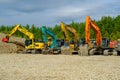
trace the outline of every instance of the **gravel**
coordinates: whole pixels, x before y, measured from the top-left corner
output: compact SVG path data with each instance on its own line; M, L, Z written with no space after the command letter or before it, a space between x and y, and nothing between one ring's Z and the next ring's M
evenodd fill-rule
M0 80L120 80L120 57L118 56L87 56L69 55L51 55L33 54L0 54Z
M88 56L70 55L51 55L33 54L16 54L16 52L18 49L18 48L15 44L11 43L3 43L0 39L0 80L120 80L120 56ZM24 40L26 39L16 37L12 36L14 37L10 37L10 41L15 41L24 43ZM1 40L4 36L5 38L5 34L0 33L0 38Z

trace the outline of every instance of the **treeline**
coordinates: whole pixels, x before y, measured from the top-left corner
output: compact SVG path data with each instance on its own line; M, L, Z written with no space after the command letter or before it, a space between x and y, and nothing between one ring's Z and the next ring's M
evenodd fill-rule
M96 24L100 29L103 37L107 37L112 39L114 40L120 38L120 15L119 15L115 17L107 16L103 16L100 20L96 21L94 20ZM85 36L85 22L80 22L80 23L72 21L71 24L68 25L70 25L77 30L78 34L80 38L84 38ZM30 32L34 34L35 38L42 39L41 27L35 26L34 24L31 26L28 25L28 24L25 26L21 26L23 27L30 31ZM64 38L64 36L62 31L60 25L56 25L53 27L46 27L48 28L55 33L58 38ZM2 25L0 27L0 32L8 34L15 26L16 25L12 26L8 26ZM22 33L18 31L13 35L16 36L26 38L28 37ZM91 28L91 38L95 38L95 33ZM70 35L71 37L71 34Z

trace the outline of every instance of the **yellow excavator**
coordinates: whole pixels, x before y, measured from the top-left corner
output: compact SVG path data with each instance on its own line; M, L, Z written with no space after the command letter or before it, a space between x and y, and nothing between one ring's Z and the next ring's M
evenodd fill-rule
M77 52L78 54L78 48L79 50L78 45L79 39L77 31L72 27L69 25L67 25L63 22L61 22L61 28L63 32L65 38L64 42L64 46L61 47L61 54L68 54L72 55L72 54ZM68 34L68 32L72 33L72 37L73 36L71 41Z
M41 52L44 47L44 42L41 40L39 40L35 39L33 34L23 27L20 26L22 25L16 25L9 34L8 33L6 37L1 40L4 42L8 42L9 44L9 38L17 31L19 31L23 33L29 37L29 39L26 39L25 42L25 48L24 52L27 53L39 53L37 52L41 53Z

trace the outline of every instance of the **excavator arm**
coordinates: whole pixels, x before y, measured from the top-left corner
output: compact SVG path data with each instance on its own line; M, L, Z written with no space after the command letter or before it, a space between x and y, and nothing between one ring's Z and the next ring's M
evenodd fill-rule
M77 31L73 28L71 26L67 25L66 29L70 32L71 32L76 43L78 43L78 38Z
M85 29L86 31L85 30L86 34L85 38L86 36L85 40L86 38L86 43L90 44L91 43L90 38L90 28L91 28L95 31L96 35L96 45L97 47L102 46L102 37L99 27L91 20L89 16L86 16L86 27Z
M56 35L45 27L46 26L42 26L42 34L44 35L42 35L44 43L47 44L47 34L51 36L53 40L51 46L49 47L53 49L55 47L57 38L56 39Z
M34 35L26 29L20 26L21 25L16 25L12 30L6 37L1 40L4 42L8 42L9 41L9 37L11 37L17 30L23 33L29 37L29 38L33 40L34 39Z
M65 40L65 41L69 41L68 31L67 33L68 30L71 34L72 32L73 37L75 42L78 43L78 38L79 40L78 36L77 31L69 25L65 25L65 23L61 22L61 28L64 34Z
M65 23L61 22L61 28L63 32L65 39L66 42L70 41L69 40L69 38L66 27L64 26L66 26Z

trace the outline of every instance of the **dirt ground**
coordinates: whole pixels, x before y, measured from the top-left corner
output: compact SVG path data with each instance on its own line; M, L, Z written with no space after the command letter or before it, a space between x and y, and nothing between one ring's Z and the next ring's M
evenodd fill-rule
M11 43L3 43L0 39L0 80L120 80L120 56L87 56L69 55L51 55L33 54L19 54L15 53L18 49L18 48L15 44ZM10 41L15 41L24 43L24 41L25 39L17 37L12 36L11 38L10 36ZM1 40L4 36L5 38L5 34L1 33L0 34L0 38Z
M33 54L16 54L12 53L14 54L0 54L0 80L120 80L120 56L87 56L69 55L51 55Z

